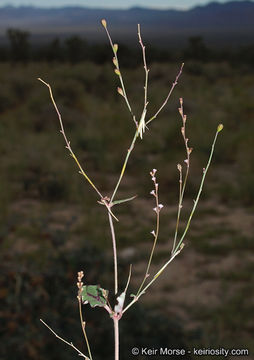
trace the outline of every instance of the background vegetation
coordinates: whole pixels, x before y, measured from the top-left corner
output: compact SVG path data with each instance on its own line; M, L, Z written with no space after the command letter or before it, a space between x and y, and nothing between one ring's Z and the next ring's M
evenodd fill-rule
M0 359L72 359L75 354L56 341L38 321L42 318L61 334L83 348L76 301L76 272L84 270L86 283L99 283L105 288L112 288L112 269L110 236L104 211L69 157L59 132L57 119L46 89L35 79L39 76L51 83L66 126L66 131L80 160L103 193L110 193L116 180L133 132L133 125L122 99L116 91L118 84L110 62L110 48L93 49L91 57L84 59L77 49L80 40L72 38L66 44L64 59L55 55L33 58L25 36L22 50L28 54L19 57L14 39L15 33L9 31L10 46L0 66L0 154L0 232L1 280L0 295L1 338ZM248 348L253 355L254 308L253 297L253 206L254 188L253 115L254 73L249 61L235 61L235 57L220 59L192 56L185 49L186 66L170 102L159 118L151 124L143 142L138 144L129 164L126 178L119 191L124 198L138 194L137 199L119 208L117 212L120 222L117 226L122 280L126 281L129 262L134 264L131 288L135 288L143 273L145 262L143 257L148 256L152 240L149 234L154 225L153 202L149 193L151 189L150 170L157 167L162 201L165 206L162 213L162 231L156 259L157 264L167 257L171 247L177 208L177 191L178 183L176 165L184 160L184 148L180 132L181 120L177 111L179 98L183 96L188 120L187 129L193 149L191 175L184 210L186 214L195 195L217 125L223 122L225 130L219 140L203 196L184 250L149 294L127 315L122 328L122 359L130 359L132 346L147 346ZM149 110L154 113L166 95L180 65L172 54L171 61L165 56L156 61L150 58ZM91 314L87 306L85 314L96 360L102 359L104 354L110 358L113 340L112 330L99 308ZM143 91L143 70L138 65L141 60L141 54L132 57L132 51L119 47L119 54L125 66L123 70L128 92L137 112L141 112ZM53 53L59 50L57 41L47 46ZM103 49L103 60L94 60Z

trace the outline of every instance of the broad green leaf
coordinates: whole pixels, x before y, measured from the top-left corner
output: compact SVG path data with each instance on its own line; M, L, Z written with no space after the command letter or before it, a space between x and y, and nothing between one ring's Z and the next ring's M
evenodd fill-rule
M118 200L116 200L112 202L112 205L114 205L130 201L136 198L138 196L137 195L133 196L134 197Z
M99 285L87 285L82 287L81 296L83 304L85 304L89 303L91 307L97 307L95 306L103 307L106 305L107 301L108 294L108 290L101 289Z

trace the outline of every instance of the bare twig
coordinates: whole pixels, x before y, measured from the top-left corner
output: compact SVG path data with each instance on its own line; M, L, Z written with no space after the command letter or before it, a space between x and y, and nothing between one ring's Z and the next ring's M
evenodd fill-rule
M196 199L194 200L194 204L190 215L183 234L170 258L159 270L153 277L151 281L145 286L141 292L134 296L133 300L126 306L122 312L122 314L128 310L133 304L137 302L141 295L145 294L146 291L164 271L167 267L181 251L183 249L184 245L183 241L188 230L191 222L191 220L195 211L202 191L206 175L210 166L213 155L216 142L219 132L221 132L223 128L223 124L219 124L213 141L208 161L206 167L203 171L203 175L198 192Z
M138 36L140 45L142 49L143 60L145 73L145 77L144 92L144 108L147 107L148 102L147 101L147 91L149 70L147 67L146 54L145 47L142 40L140 24L138 24Z
M112 39L107 27L107 23L105 19L104 19L101 21L103 26L104 27L112 49L114 55L113 59L113 63L115 67L115 72L119 77L120 82L121 84L121 88L118 88L117 90L120 95L122 95L125 100L126 104L134 122L137 127L137 124L136 119L129 101L128 98L124 83L120 68L120 66L117 53L118 49L118 45L113 43Z
M126 293L130 282L132 271L132 264L130 264L129 271L129 273L126 285L124 292Z
M117 257L117 253L116 240L114 226L111 214L109 212L108 214L110 227L112 240L113 253L114 265L114 276L115 292L115 296L118 292L118 270Z
M184 63L182 63L181 67L177 75L165 100L161 106L158 110L146 123L146 125L147 125L156 118L157 118L158 114L160 113L167 103L174 89L178 82L180 76L181 76L184 65Z
M159 184L157 183L156 174L157 170L153 169L150 173L152 180L154 184L154 190L151 191L151 196L152 194L155 198L156 207L153 209L156 213L156 230L151 232L154 238L154 240L152 248L148 262L145 274L142 282L137 292L136 296L138 296L142 290L142 288L146 280L149 276L149 272L153 257L159 234L160 220L160 212L163 206L162 204L159 204L159 200L158 191Z
M61 115L54 98L51 86L46 82L40 78L38 78L38 80L48 87L51 100L58 116L58 117L60 124L60 132L63 136L66 144L66 147L69 151L71 156L75 161L78 166L79 170L79 173L82 174L89 183L97 193L100 197L101 201L98 203L105 205L109 213L118 221L118 220L112 212L110 208L109 204L107 200L107 197L103 196L89 177L83 169L81 165L71 147L70 142L67 138L64 128L64 127Z
M48 87L50 95L51 100L55 109L57 113L60 124L60 132L63 136L66 144L66 148L69 150L70 154L73 158L78 166L80 170L80 172L86 179L89 183L94 189L100 197L101 198L103 198L103 196L97 188L92 181L85 172L82 167L74 153L71 147L70 142L67 138L64 128L63 122L62 119L61 114L56 104L53 94L52 89L50 85L40 78L38 78L38 80Z
M195 200L194 199L194 204L190 214L184 231L179 241L172 254L172 256L178 251L181 246L189 228L192 218L197 206L203 187L206 175L210 166L213 155L216 142L219 132L221 132L223 128L223 124L219 124L213 141L209 157L206 167L203 170L203 174L198 192L198 193Z
M89 342L88 337L86 331L86 324L84 320L83 321L82 304L82 295L81 295L83 284L82 280L84 275L83 271L79 271L81 272L78 272L78 280L77 284L78 290L78 297L77 295L79 309L79 313L82 330L85 340L87 347L90 360L93 360L92 356Z
M138 24L138 35L139 41L142 51L143 61L145 74L144 93L144 105L142 113L139 124L139 133L141 140L146 127L146 117L148 101L147 100L148 84L148 80L149 70L147 67L146 54L145 47L142 40L141 32L140 28L140 24Z
M140 130L139 128L141 124L140 120L139 126L136 131L132 140L131 145L128 150L122 168L120 175L112 195L110 201L111 202L112 202L115 196L120 184L126 169L127 164L131 153L135 146L136 141L139 135ZM155 119L167 103L174 89L178 82L178 80L182 72L182 71L184 64L182 64L181 67L171 88L166 99L160 108L153 117L148 120L145 124L146 127L151 121Z
M182 177L182 167L179 163L178 166L177 165L180 174L179 183L180 183L179 190L179 198L178 209L174 239L172 251L173 254L177 240L178 231L181 213L181 212L183 205L183 200L189 173L190 163L190 155L193 149L188 147L188 140L189 140L186 136L186 123L187 117L184 113L183 106L183 100L184 99L180 98L180 105L179 109L178 109L182 119L182 123L181 132L184 142L186 151L186 158L184 161L186 165L186 170L184 180L183 182Z
M135 295L132 301L126 306L122 312L122 314L126 312L131 306L139 300L139 299L153 283L162 273L167 267L174 259L180 252L182 250L178 250L178 251L174 253L166 263L160 269L153 277L152 279L144 288L139 294Z
M56 338L57 338L71 347L78 352L78 355L84 358L86 359L84 360L91 360L90 358L85 355L78 349L74 346L72 342L69 342L64 339L57 334L52 328L41 319L39 320L54 334Z

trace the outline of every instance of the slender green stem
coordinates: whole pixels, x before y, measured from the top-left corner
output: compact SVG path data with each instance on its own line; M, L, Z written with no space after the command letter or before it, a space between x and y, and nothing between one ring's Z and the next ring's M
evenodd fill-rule
M173 254L176 245L178 233L179 224L180 220L181 212L183 204L183 200L186 186L189 173L190 165L190 155L192 151L192 149L188 147L188 140L186 136L186 121L187 117L184 113L183 108L183 100L184 99L180 98L180 106L179 111L182 118L182 122L183 126L182 125L181 131L185 146L186 150L186 155L187 157L185 161L186 163L186 170L183 185L182 182L182 166L178 164L178 168L180 173L180 177L179 181L180 185L179 194L179 200L177 218L175 231L173 245L172 252Z
M156 206L154 210L156 211L156 229L155 234L153 230L152 233L154 236L154 240L152 248L149 259L144 277L142 282L138 290L136 295L138 295L141 291L143 287L145 282L149 275L149 272L153 257L159 233L160 223L160 208L159 203L158 188L159 186L157 182L155 173L156 173L155 169L150 173L155 186L155 192L153 189L152 195L156 196L155 197Z
M155 235L152 249L150 255L147 267L145 274L145 275L141 284L137 292L137 296L140 293L145 282L149 275L149 272L151 264L153 258L154 252L157 242L159 231L159 214L157 214L156 227L156 231Z
M174 237L172 252L173 252L176 244L177 237L179 224L180 218L181 207L182 197L182 167L179 163L179 195L178 209L176 225Z
M109 222L111 231L112 243L113 250L114 266L114 276L115 292L115 296L118 292L118 270L117 257L117 253L116 240L114 226L111 214L108 211Z
M174 259L180 252L180 250L178 250L178 251L174 253L166 263L160 269L153 277L152 279L144 288L139 294L135 296L133 300L126 306L122 312L123 313L125 313L133 304L137 302L141 295L143 295L145 292L153 283L163 272L166 268Z
M69 342L61 337L46 323L41 319L39 320L54 334L56 338L57 338L66 344L71 347L75 350L77 351L78 355L84 358L86 359L84 360L92 360L90 359L85 355L77 348L74 346L72 342Z
M117 75L118 74L122 89L124 98L129 111L131 114L136 125L136 123L135 116L133 112L129 101L128 98L124 83L122 75L120 70L120 66L117 54L118 46L115 44L114 46L112 39L108 30L107 28L108 27L103 25L105 29L106 33L110 43L114 56L113 62L116 67L116 68L118 71Z
M115 187L112 195L110 201L110 203L112 203L118 189L125 172L129 157L133 149L134 149L135 143L138 137L139 131L138 133L138 129L137 129L134 135L133 139L131 143L131 145L128 150L122 168L119 178Z
M142 51L143 60L145 75L144 92L144 105L143 112L144 112L148 104L147 100L148 84L149 69L147 67L146 54L145 47L143 43L141 33L140 24L138 24L138 35L139 41Z
M146 125L147 125L155 119L156 119L158 115L166 105L174 89L178 82L179 78L182 73L183 68L184 64L183 62L181 66L181 67L176 77L166 98L161 106L158 110L146 123Z
M80 172L85 178L101 198L103 198L103 196L89 177L83 169L76 156L73 151L71 147L70 142L67 138L64 128L62 119L61 114L58 108L53 95L52 89L50 85L40 78L38 78L38 80L48 87L51 100L55 109L56 113L57 113L60 125L60 131L64 138L66 144L66 148L69 150L70 154L75 161L79 168Z
M145 292L154 282L163 272L167 267L181 251L183 247L184 246L183 241L188 230L191 222L191 220L197 206L202 190L205 178L212 159L216 142L218 135L219 132L223 129L223 125L221 124L220 124L217 129L213 142L210 153L206 168L204 170L203 175L198 193L195 202L194 200L194 205L189 218L184 232L173 253L172 253L170 258L160 269L153 277L151 281L147 284L141 292L135 296L133 300L125 307L122 313L126 312L135 302L137 302L141 295L143 295Z
M189 228L192 218L197 206L203 187L206 175L210 166L214 151L215 145L218 135L218 133L222 130L219 125L216 132L212 145L209 158L207 163L206 168L204 168L203 174L200 185L198 193L196 199L194 200L194 204L188 220L184 231L173 253L173 255L177 252L183 242Z
M82 308L81 300L81 296L79 295L78 297L79 311L80 318L81 324L82 329L85 340L87 347L88 352L90 360L93 360L92 356L89 342L86 331L85 327L86 325L83 319Z

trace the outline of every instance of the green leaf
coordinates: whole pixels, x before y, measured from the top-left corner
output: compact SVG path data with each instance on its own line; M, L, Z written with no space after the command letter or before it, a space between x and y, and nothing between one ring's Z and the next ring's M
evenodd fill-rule
M81 296L83 305L89 303L91 307L97 307L95 306L103 307L107 304L108 290L103 289L98 285L87 285L82 287Z
M114 205L130 201L136 198L138 196L137 195L133 196L133 197L120 200L116 200L112 202L112 205Z

